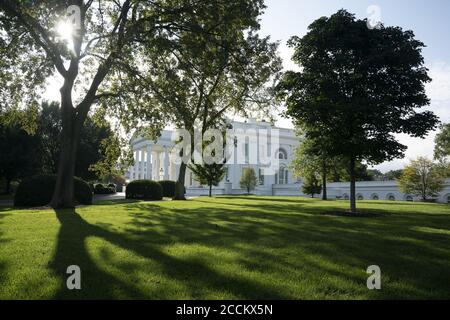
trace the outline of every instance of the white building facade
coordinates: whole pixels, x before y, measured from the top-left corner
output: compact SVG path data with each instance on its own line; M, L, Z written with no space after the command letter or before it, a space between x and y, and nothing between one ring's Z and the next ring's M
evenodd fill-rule
M276 128L267 122L251 119L245 122L232 122L228 131L228 136L234 136L234 143L227 144L227 148L234 148L225 152L232 155L226 165L227 174L219 185L213 188L213 195L234 195L247 193L240 186L240 181L243 171L247 168L253 168L256 174L258 182L256 188L251 192L257 195L292 196L304 196L301 191L302 182L291 173L290 165L294 157L295 149L301 142L292 129ZM131 143L134 154L135 163L126 174L127 181L146 179L155 181L168 180L176 181L178 179L180 164L176 160L174 132L166 129L156 142L140 137L133 139ZM395 181L372 181L368 182L357 182L357 200L365 200L417 201L414 196L401 193ZM185 179L186 192L188 196L196 196L207 195L209 190L207 186L200 185L188 168ZM327 187L329 199L347 199L349 195L349 183L329 183ZM436 201L443 203L450 203L450 180L448 180L444 189ZM269 166L264 159L269 157L275 159Z

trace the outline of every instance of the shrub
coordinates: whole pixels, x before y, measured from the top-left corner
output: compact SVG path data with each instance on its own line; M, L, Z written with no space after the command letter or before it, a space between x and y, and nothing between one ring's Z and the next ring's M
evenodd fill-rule
M38 175L23 180L18 187L14 199L14 206L43 206L50 203L56 183L56 175ZM82 179L75 177L74 182L74 188L75 198L78 203L87 205L92 204L92 193L88 184Z
M114 188L109 186L109 185L107 186L100 183L94 186L94 193L97 194L112 194L116 192L115 187Z
M156 200L161 200L163 197L163 189L161 185L157 182L148 180L136 180L129 183L126 189L126 199L135 199Z
M159 183L161 186L163 190L163 197L170 197L170 198L174 197L175 193L175 189L176 183L175 181L163 180L165 181L159 181Z

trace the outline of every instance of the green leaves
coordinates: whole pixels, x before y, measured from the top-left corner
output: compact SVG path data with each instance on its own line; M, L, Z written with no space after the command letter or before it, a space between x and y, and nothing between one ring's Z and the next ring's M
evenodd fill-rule
M445 177L439 165L428 159L423 157L419 157L411 162L403 171L398 181L399 186L401 191L407 194L411 194L419 196L424 200L435 197L437 196L444 186Z

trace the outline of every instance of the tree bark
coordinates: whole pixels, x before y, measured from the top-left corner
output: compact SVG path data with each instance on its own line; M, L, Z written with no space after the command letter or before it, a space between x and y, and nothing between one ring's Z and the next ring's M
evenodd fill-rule
M210 184L209 187L209 197L212 197L212 184Z
M72 81L67 81L61 89L61 109L62 121L61 144L60 156L58 166L57 179L52 199L49 205L54 208L73 208L76 204L76 200L74 194L74 177L76 161L80 132L82 126L84 122L84 117L77 118L72 102L71 92L73 85Z
M325 163L326 162L323 162L322 171L322 200L327 200L327 167Z
M176 183L175 189L175 193L173 199L174 200L186 200L185 193L185 178L187 165L183 162L181 162L178 179Z
M355 163L356 161L354 157L351 157L350 162L349 168L350 182L350 212L354 214L356 214L356 182L355 167Z
M10 178L6 178L5 181L5 194L9 195L11 192L11 180Z

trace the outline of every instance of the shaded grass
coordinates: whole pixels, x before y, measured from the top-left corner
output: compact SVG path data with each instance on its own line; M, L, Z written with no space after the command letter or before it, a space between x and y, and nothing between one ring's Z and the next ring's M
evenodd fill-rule
M328 201L291 197L245 197L200 198L184 202L105 201L98 205L70 210L16 210L9 208L0 208L0 298L122 298L155 299L357 299L450 298L450 207L446 205L415 203L365 201L357 203L361 212L382 214L371 218L357 218L323 215L346 209L346 201ZM79 265L82 271L82 291L69 291L66 287L66 268L71 264ZM367 267L374 264L379 265L382 271L382 291L369 291L366 287Z

